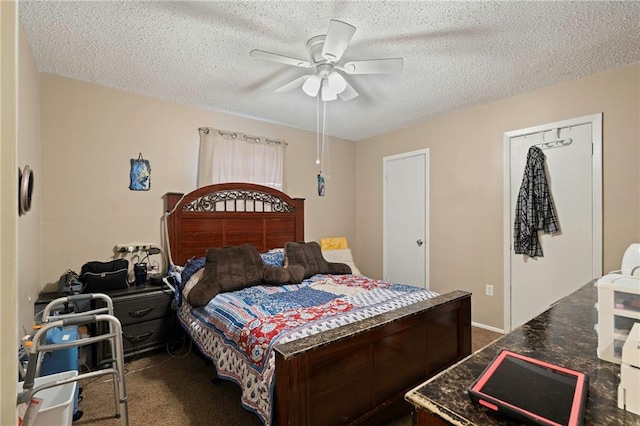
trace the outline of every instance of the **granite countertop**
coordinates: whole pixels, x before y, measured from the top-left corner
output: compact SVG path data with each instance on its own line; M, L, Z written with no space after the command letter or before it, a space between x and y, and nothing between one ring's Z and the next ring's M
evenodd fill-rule
M619 382L620 365L601 360L597 355L598 337L594 327L598 320L598 314L594 306L597 301L597 288L590 282L572 294L562 299L548 310L532 320L407 393L405 398L417 407L455 425L502 425L515 424L485 408L473 404L465 390L479 376L494 357L504 349L586 373L589 377L589 390L584 421L585 425L640 425L640 416L617 408L617 389Z

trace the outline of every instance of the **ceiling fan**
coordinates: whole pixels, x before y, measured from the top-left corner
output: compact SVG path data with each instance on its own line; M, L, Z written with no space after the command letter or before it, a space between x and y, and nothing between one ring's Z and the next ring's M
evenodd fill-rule
M358 92L352 87L340 72L353 75L360 74L387 74L401 72L403 65L403 58L394 58L352 61L340 65L340 61L356 30L354 26L338 20L331 20L326 35L320 35L313 37L307 41L306 46L310 61L306 61L256 49L250 51L250 56L271 61L303 68L314 69L313 73L298 78L274 91L280 93L289 91L301 86L304 92L311 97L316 97L320 93L322 101L336 100L338 96L345 102L358 96Z

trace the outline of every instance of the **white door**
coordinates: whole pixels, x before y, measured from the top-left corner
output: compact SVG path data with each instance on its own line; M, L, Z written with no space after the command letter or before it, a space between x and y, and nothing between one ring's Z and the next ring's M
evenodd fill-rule
M505 164L508 160L508 190L505 199L509 214L505 224L505 235L509 235L508 256L505 260L505 330L510 330L526 322L544 311L555 302L602 274L602 224L601 143L601 114L587 117L535 127L505 134ZM549 188L555 204L561 232L550 234L538 233L544 257L531 257L521 254L515 254L513 248L513 227L515 216L515 207L525 167L528 149L533 145L541 146L546 158L546 166ZM555 144L550 141L564 142Z
M428 197L429 184L428 179L429 153L428 149L383 158L384 189L383 240L383 273L385 281L407 284L429 289L428 256L429 237L428 230Z

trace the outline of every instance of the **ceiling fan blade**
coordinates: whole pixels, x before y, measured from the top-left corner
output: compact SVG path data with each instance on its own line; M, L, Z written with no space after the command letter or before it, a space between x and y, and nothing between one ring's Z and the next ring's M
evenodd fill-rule
M340 69L349 74L380 74L397 73L401 71L403 67L403 58L390 58L388 59L367 60L347 62Z
M358 93L346 80L346 86L345 90L338 94L342 101L348 101L353 99L360 95Z
M294 89L303 85L304 83L311 75L305 75L292 81L282 86L275 90L273 91L279 93L283 93Z
M331 20L328 29L322 51L322 56L332 62L338 62L342 56L352 38L356 28L353 26L344 22L336 20Z
M249 52L250 56L271 61L285 64L305 68L311 68L312 66L309 62L298 59L256 49Z

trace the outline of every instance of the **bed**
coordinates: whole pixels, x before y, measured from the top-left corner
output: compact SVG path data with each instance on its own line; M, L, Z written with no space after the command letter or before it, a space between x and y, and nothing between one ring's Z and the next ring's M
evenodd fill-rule
M242 406L257 413L264 424L287 425L312 425L375 424L389 417L411 409L403 397L408 390L471 353L471 293L459 291L438 295L401 287L362 276L319 274L301 283L278 286L257 286L246 291L237 308L246 313L254 308L241 305L258 294L280 292L286 297L300 290L331 289L338 285L352 285L351 278L386 293L402 293L400 297L381 301L345 314L349 320L335 320L333 327L318 326L309 331L314 320L291 327L273 342L258 364L251 358L251 349L233 342L224 324L209 317L212 310L226 310L227 298L235 295L224 293L211 299L210 304L218 303L218 307L192 308L184 298L177 309L180 322L202 353L212 360L220 377L235 381L243 390ZM284 248L287 242L304 242L304 199L294 198L272 188L246 183L228 183L202 187L188 194L168 193L165 198L167 233L170 252L174 265L192 265L211 248L251 243L262 255Z

